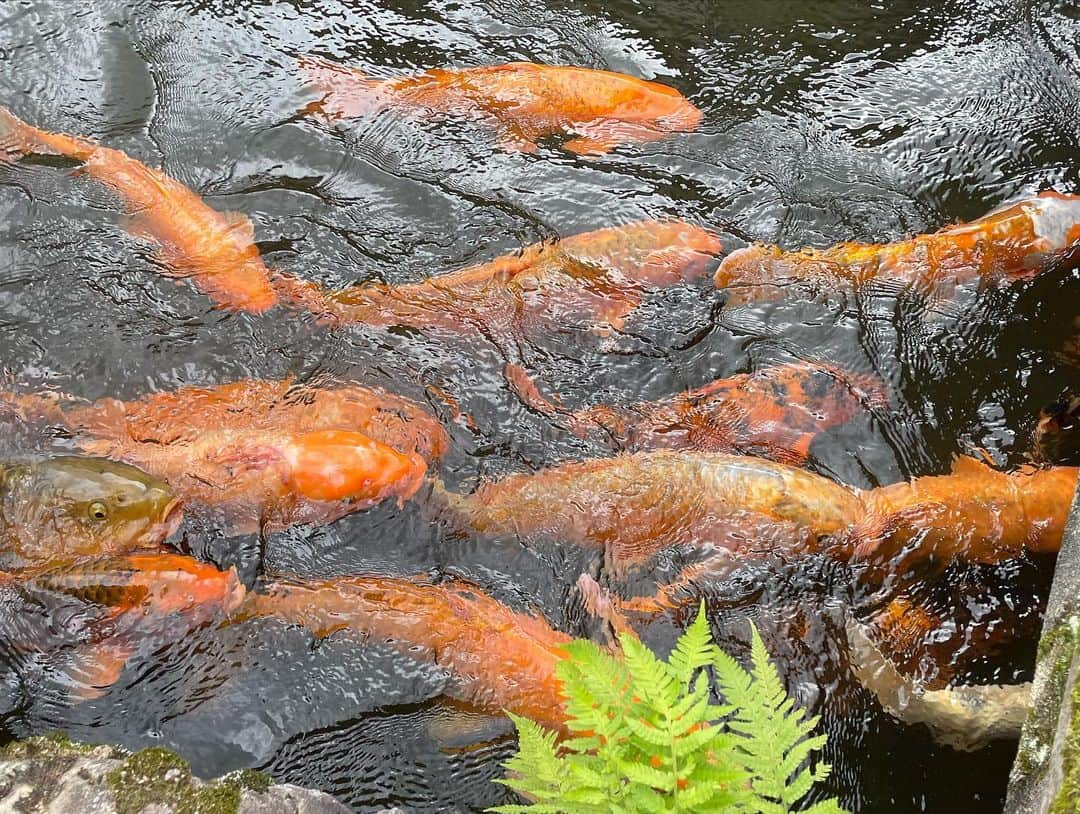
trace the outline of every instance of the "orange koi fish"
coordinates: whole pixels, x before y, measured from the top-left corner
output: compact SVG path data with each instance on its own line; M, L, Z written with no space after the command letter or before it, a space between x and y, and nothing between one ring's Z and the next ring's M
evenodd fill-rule
M136 400L126 402L107 398L88 404L79 401L46 409L54 417L61 406L60 422L88 437L129 438L140 443L166 444L191 443L208 430L273 430L303 432L334 429L359 432L404 454L417 453L428 462L441 456L450 444L443 426L420 405L380 388L349 384L338 384L322 387L298 384L291 379L277 380L244 379L208 387L187 386L171 391L148 394Z
M434 116L455 116L483 121L495 130L499 147L508 151L535 152L539 139L554 135L573 135L564 145L567 150L580 155L602 155L623 144L655 142L673 133L694 131L702 119L702 112L675 90L661 84L611 72L568 66L550 66L521 62L493 66L459 69L432 69L416 75L386 80L369 79L363 72L323 60L307 59L300 61L306 81L322 97L305 110L332 121L363 116L385 108L419 110Z
M708 568L723 571L751 556L778 553L797 555L820 551L843 560L854 559L872 580L882 565L899 568L902 560L941 567L956 559L989 564L1031 552L1051 552L1059 549L1080 469L1067 467L1000 473L970 458L960 458L949 475L924 477L872 490L857 490L790 466L754 458L718 454L657 451L561 465L533 474L516 475L480 486L472 496L451 495L437 485L432 497L455 524L484 535L550 540L600 548L613 572L647 562L665 547L690 545L715 555Z
M1004 282L1036 276L1058 258L1077 259L1074 251L1080 243L1080 197L1049 191L1004 207L970 223L953 225L933 233L890 244L865 244L843 243L824 250L809 249L787 252L775 246L757 244L732 252L721 263L714 277L716 286L729 292L729 303L758 298L788 285L808 283L822 288L838 284L860 286L875 280L932 286L973 281Z
M404 326L441 330L454 334L472 330L502 337L518 337L585 328L601 333L622 330L626 317L640 305L645 293L700 277L721 248L721 242L705 229L678 221L644 221L576 235L553 243L534 244L513 255L506 255L486 263L417 283L393 286L371 283L339 291L328 291L313 283L278 274L276 285L283 300L312 312L329 324L364 324L380 327Z
M517 613L474 587L459 581L431 584L409 579L374 577L350 577L324 581L276 581L249 595L235 618L273 617L305 628L320 638L342 631L395 646L408 656L428 659L454 676L464 700L495 712L506 710L560 730L565 722L561 686L554 669L571 637L554 630L541 618Z
M482 484L472 496L452 495L437 488L433 497L447 508L450 521L483 535L516 537L526 540L539 538L601 548L613 572L646 563L665 547L683 545L728 551L740 556L752 556L752 552L780 549L802 552L817 550L820 540L844 531L861 517L862 503L855 491L807 471L762 459L713 453L681 453L664 450L565 464L532 474L512 475L497 482Z
M116 681L126 663L136 651L149 654L194 629L226 616L241 604L246 591L232 568L225 572L189 557L175 554L136 554L97 560L44 571L28 578L7 578L3 581L46 609L59 598L74 599L86 607L86 615L78 617L85 626L86 643L76 648L64 673L72 687L71 696L83 700L95 697Z
M572 413L542 397L521 368L508 370L516 389L530 407L564 421L576 436L604 443L619 451L666 449L749 454L798 466L806 463L811 443L817 434L838 425L871 408L885 408L889 400L882 383L869 376L851 374L834 367L807 362L784 364L719 380L668 399L627 406L599 405Z
M119 439L84 439L80 446L102 456L131 462L165 480L189 502L220 509L232 534L277 531L297 523L325 524L393 497L403 501L411 497L423 482L427 464L417 453L402 454L362 433L343 430L292 432L260 430L244 432L206 431L193 442L162 446Z
M935 563L940 568L957 559L990 564L1019 556L1025 552L1052 553L1059 551L1073 496L1076 492L1080 471L1077 467L1022 468L1010 473L997 471L971 457L959 457L948 475L926 476L862 493L867 515L857 528L855 538L861 538L852 552L855 559L899 564L899 558Z
M0 107L0 163L35 154L57 154L82 162L82 170L118 194L129 213L128 228L133 234L157 245L156 256L168 275L188 279L219 306L230 310L265 311L276 305L277 297L270 283L269 274L254 243L253 226L244 215L214 211L190 189L158 170L153 169L119 151L103 147L90 140L34 128Z
M414 404L378 390L353 386L322 391L278 382L245 380L213 388L185 388L127 403L107 398L92 404L66 404L56 397L0 394L0 400L31 416L41 416L74 432L74 443L85 452L134 464L162 479L189 503L220 508L232 533L278 530L296 523L326 523L390 498L409 499L421 485L427 468L425 456L434 457L445 449L447 439L440 425Z

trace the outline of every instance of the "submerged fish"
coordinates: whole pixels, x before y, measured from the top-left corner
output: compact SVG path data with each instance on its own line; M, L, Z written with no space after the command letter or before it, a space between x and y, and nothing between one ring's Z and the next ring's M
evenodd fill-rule
M1072 499L1076 491L1080 469L1073 467L1022 468L1005 474L969 457L958 457L948 475L926 476L861 493L867 513L856 529L853 557L857 560L888 564L895 569L907 563L929 564L939 569L956 560L989 564L1020 556L1025 552L1054 553L1060 549Z
M127 402L107 398L91 404L54 397L0 393L0 399L30 419L36 417L59 424L74 433L74 443L85 452L132 463L165 480L190 503L219 508L232 533L276 530L297 523L326 523L389 498L407 499L420 487L429 461L443 452L447 443L444 428L416 404L380 390L355 386L321 389L294 386L288 381L244 380L209 388L188 387Z
M1031 685L949 685L942 681L931 687L900 671L893 660L912 640L921 639L943 625L943 621L903 602L891 606L874 621L881 622L871 639L871 630L849 616L846 621L849 659L853 675L879 702L886 711L907 725L925 724L937 741L964 751L978 750L997 740L1017 738L1026 716ZM590 575L582 574L576 586L587 611L607 621L616 632L637 636L631 616L651 617L671 609L683 608L701 601L701 590L688 590L688 584L666 586L653 596L624 599L603 588ZM704 568L696 576L708 576Z
M57 154L82 162L82 170L117 194L129 212L128 228L134 235L156 244L156 257L167 275L189 279L219 307L263 313L277 303L267 269L254 242L252 222L242 214L213 211L195 192L159 170L153 169L120 151L107 148L86 139L34 128L0 107L0 163L35 154Z
M446 115L477 119L496 130L499 146L507 151L534 152L540 139L552 135L573 135L563 146L576 154L604 154L622 144L660 141L672 133L693 131L702 120L702 112L671 87L618 73L568 66L549 66L523 62L463 69L433 69L412 76L383 80L369 79L363 72L323 60L307 59L300 61L307 83L322 96L306 110L331 120L362 116L389 107L423 111L430 115Z
M327 581L277 580L250 594L235 618L271 617L306 628L318 638L344 632L392 645L411 657L427 659L449 672L463 700L494 712L506 710L559 730L566 723L560 684L554 670L570 637L551 628L544 619L515 612L473 586L457 581L433 584L411 579L372 577L347 577Z
M870 490L848 488L821 476L779 463L734 455L658 451L561 465L533 474L514 475L480 486L472 496L450 494L437 485L433 498L452 524L479 534L592 546L602 550L609 566L616 574L629 566L646 563L665 547L688 545L718 558L708 567L723 570L749 557L771 554L798 555L820 551L839 559L856 561L869 581L909 567L940 569L956 559L991 564L1029 552L1058 551L1080 470L1071 466L1000 473L970 458L960 458L949 475L924 477Z
M450 522L485 535L549 540L601 548L612 570L645 563L665 547L685 545L743 556L785 548L797 553L817 550L819 541L844 531L861 517L862 504L856 491L804 470L756 458L715 453L683 453L664 450L565 464L532 474L514 475L480 486L473 495L461 496L437 491L433 497L447 506Z
M1004 282L1036 276L1058 258L1080 259L1080 197L1048 191L1003 207L969 223L949 226L937 232L890 244L864 244L844 243L822 250L785 251L775 246L757 244L732 252L721 263L714 277L716 286L727 291L730 303L760 298L792 285L809 284L823 288L839 284L859 287L875 280L921 286L953 285L970 281Z
M365 324L380 327L404 326L455 333L476 332L507 339L585 329L603 333L622 330L626 317L640 305L646 293L702 276L722 245L708 230L679 221L643 221L571 236L552 243L538 243L483 264L414 284L390 285L370 283L338 291L328 291L314 283L278 275L276 284L283 300L314 313L323 320L335 324Z
M886 711L908 725L925 724L937 741L963 751L976 751L997 740L1017 740L1028 714L1031 697L1032 684L952 686L930 691L899 672L890 660L883 654L858 623L848 620L847 629L852 669L858 679L875 696Z
M73 402L62 407L62 423L84 435L102 438L127 438L140 443L163 444L193 443L206 431L237 431L270 430L304 432L333 429L359 432L404 454L415 452L429 462L444 454L449 442L443 426L419 404L382 389L352 384L335 384L322 387L298 384L290 379L274 380L245 379L206 387L188 386L171 391L152 393L128 402L105 398L91 404Z
M223 571L192 558L176 554L138 554L100 559L47 570L24 579L4 582L47 610L56 604L74 601L81 610L64 612L69 627L74 626L83 643L74 648L61 671L73 698L84 700L95 697L117 680L124 666L136 652L147 656L201 626L222 619L240 605L246 593L233 568ZM19 643L20 647L31 648L33 643Z
M796 465L805 463L816 435L872 408L885 408L889 402L883 384L870 376L849 373L831 366L805 362L784 364L726 378L664 400L625 406L602 405L571 412L543 398L522 371L514 371L516 389L530 406L563 422L579 437L599 441L619 451L670 449L748 454Z
M64 456L29 462L0 463L0 567L8 571L152 547L163 543L177 528L181 520L180 501L170 487L133 466L102 459Z

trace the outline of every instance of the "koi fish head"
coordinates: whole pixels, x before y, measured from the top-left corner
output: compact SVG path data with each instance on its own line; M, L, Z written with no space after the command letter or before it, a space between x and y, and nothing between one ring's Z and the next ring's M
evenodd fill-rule
M1006 204L976 220L945 230L948 235L957 240L976 236L1004 244L1016 245L1032 256L1033 261L1041 264L1041 255L1056 254L1080 245L1080 196L1060 193L1049 189L1034 197Z
M674 88L656 82L634 81L634 91L627 93L623 87L618 100L606 113L606 118L617 121L644 125L655 128L662 132L691 132L699 125L703 117L702 111L690 102Z
M717 236L707 229L681 221L645 221L624 227L621 245L612 245L612 266L622 269L637 267L631 276L637 281L660 287L695 279L705 274L723 247Z
M1080 196L1060 193L1053 191L1044 191L1027 204L1035 235L1043 244L1040 248L1047 252L1058 252L1080 244Z
M317 501L347 501L370 504L391 496L404 500L412 496L420 486L426 472L426 463L417 453L403 454L361 433L341 430L326 430L299 434L288 441L284 448L290 485L298 495Z
M1043 408L1040 412L1033 434L1033 457L1040 461L1072 463L1080 451L1080 395L1058 401Z
M160 545L178 528L182 518L181 502L169 486L132 466L100 458L83 458L66 456L6 467L0 474L0 492L10 533L17 539L16 548L25 559L41 561L59 556L84 556L116 553Z

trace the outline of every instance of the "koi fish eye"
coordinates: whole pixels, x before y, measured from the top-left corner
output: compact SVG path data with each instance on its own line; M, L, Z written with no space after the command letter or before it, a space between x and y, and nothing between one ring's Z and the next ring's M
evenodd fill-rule
M88 508L88 515L91 520L102 522L108 518L108 510L105 504L99 501L93 501Z

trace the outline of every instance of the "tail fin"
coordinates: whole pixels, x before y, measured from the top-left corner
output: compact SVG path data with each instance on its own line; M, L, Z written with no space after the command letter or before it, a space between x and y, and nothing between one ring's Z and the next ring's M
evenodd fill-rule
M585 411L580 415L567 409L556 392L549 399L541 393L535 381L521 365L508 361L504 366L504 378L510 391L528 408L551 419L552 423L569 431L579 438L586 439L595 431L612 433L610 429L595 418L608 409L602 406Z
M76 137L43 131L28 124L0 105L0 163L9 163L25 156L36 154L65 155L82 160L87 159L96 147L93 142Z
M47 392L35 394L22 394L0 389L0 414L11 413L19 420L28 424L34 424L46 422L67 427L67 419L62 405L67 397ZM3 155L0 150L0 161Z
M318 95L318 99L305 107L302 113L320 116L331 121L346 118L358 118L376 111L384 102L380 88L383 84L381 80L370 79L361 71L332 62L312 57L304 57L298 62L305 85Z
M13 162L26 155L33 152L32 141L28 136L29 126L4 107L0 107L0 163L8 163Z
M68 689L68 699L70 703L78 703L95 699L102 695L119 679L124 667L134 651L134 647L123 641L105 641L79 647L72 653L70 662L60 669L58 678Z
M270 283L279 301L291 309L311 312L319 321L336 327L342 322L334 310L331 296L325 289L316 283L302 279L282 271L275 269L271 271Z
M853 372L837 365L821 362L808 362L809 365L822 370L851 392L865 408L883 411L889 408L889 393L886 383L880 378L872 374Z

